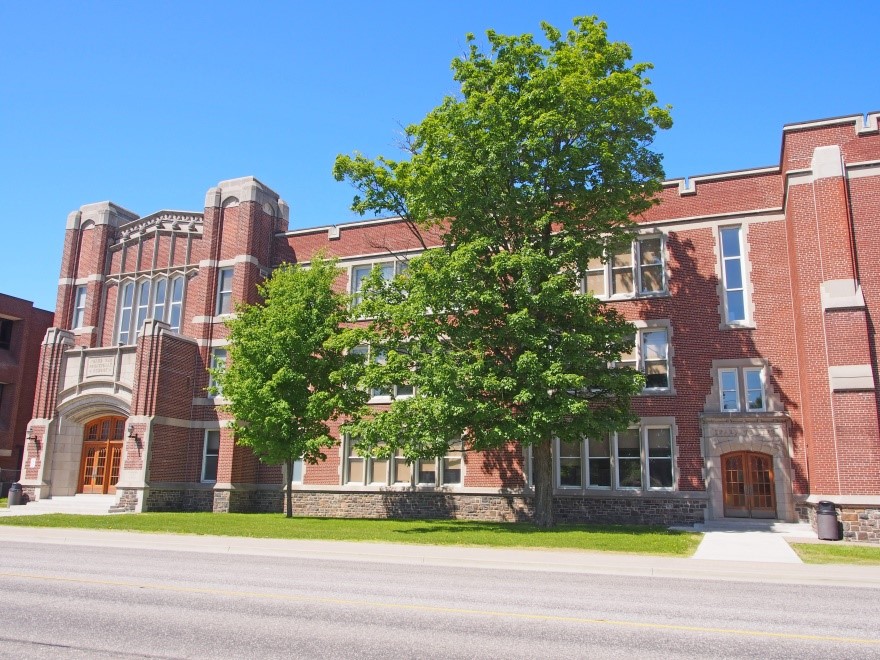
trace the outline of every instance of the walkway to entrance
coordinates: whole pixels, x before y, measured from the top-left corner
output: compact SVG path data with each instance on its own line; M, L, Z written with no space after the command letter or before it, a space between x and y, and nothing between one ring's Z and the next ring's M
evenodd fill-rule
M693 531L704 532L703 540L692 558L708 560L786 563L803 563L787 542L786 538L816 539L817 535L807 523L783 523L772 521L740 520L723 520L694 525Z
M9 507L0 507L0 517L9 516L36 515L54 513L98 515L109 515L111 507L115 505L117 499L115 495L105 495L79 494L75 496L56 496L49 499L43 499L30 502L26 504Z

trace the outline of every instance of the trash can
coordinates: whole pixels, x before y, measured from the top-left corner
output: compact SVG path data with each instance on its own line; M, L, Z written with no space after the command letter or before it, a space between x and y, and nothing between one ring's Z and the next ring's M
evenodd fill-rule
M816 509L817 517L817 534L819 539L824 540L832 540L836 541L841 539L837 514L834 503L829 501L819 501Z
M22 504L22 488L20 483L14 483L9 487L8 498L8 507Z

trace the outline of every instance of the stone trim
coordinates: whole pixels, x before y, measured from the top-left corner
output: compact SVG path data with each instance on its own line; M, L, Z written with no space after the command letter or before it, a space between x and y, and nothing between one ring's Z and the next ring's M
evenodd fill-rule
M851 365L829 366L828 370L831 392L858 390L862 391L869 390L874 390L875 386L872 369L870 364L865 364L861 365Z

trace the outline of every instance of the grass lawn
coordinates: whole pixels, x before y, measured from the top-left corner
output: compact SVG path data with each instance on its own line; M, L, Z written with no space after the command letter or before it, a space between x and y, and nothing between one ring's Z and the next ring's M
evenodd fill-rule
M34 516L0 517L0 525L58 527L268 538L361 541L403 543L603 551L674 556L691 556L701 540L701 534L671 531L657 527L602 525L561 525L551 530L541 530L530 524L495 523L441 520L365 520L310 518L287 518L280 514L149 513L103 516L49 514Z
M808 543L789 543L794 550L805 563L818 564L845 564L880 565L880 547L872 547L848 545L842 542L835 545Z

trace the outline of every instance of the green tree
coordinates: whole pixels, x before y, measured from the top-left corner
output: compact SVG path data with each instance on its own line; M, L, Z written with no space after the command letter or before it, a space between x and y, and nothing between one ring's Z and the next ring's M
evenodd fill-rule
M234 431L237 444L250 447L263 462L285 465L287 486L287 518L292 516L292 482L294 461L300 459L313 464L326 459L324 449L336 443L331 434L327 422L363 406L366 394L353 385L360 366L355 356L348 355L344 344L340 343L341 325L349 317L349 296L333 292L332 286L340 272L334 263L316 257L307 269L296 265L285 265L275 270L270 278L258 286L263 303L239 307L236 318L229 322L228 366L212 372L234 418Z
M576 19L567 34L543 23L544 46L530 35L507 36L488 31L489 54L482 51L471 34L467 54L451 63L461 94L446 98L419 123L405 128L407 160L369 159L361 155L337 157L334 172L338 180L348 179L359 191L352 206L357 212L398 213L414 230L437 225L444 231L444 245L413 260L405 275L391 284L370 280L361 313L372 318L373 341L383 345L387 360L366 369L367 385L407 381L416 386L416 397L394 401L389 410L350 425L364 451L382 456L400 447L408 458L443 455L450 439L465 438L467 448L478 450L502 446L513 440L532 447L536 521L541 526L552 526L552 437L571 442L626 426L632 418L629 398L643 386L639 373L609 366L631 348L634 329L619 314L590 295L578 295L579 280L591 259L604 259L632 241L633 218L653 205L663 176L660 156L649 149L657 130L671 126L668 108L659 107L645 75L651 64L630 64L631 50L625 43L608 41L605 24L593 17Z

